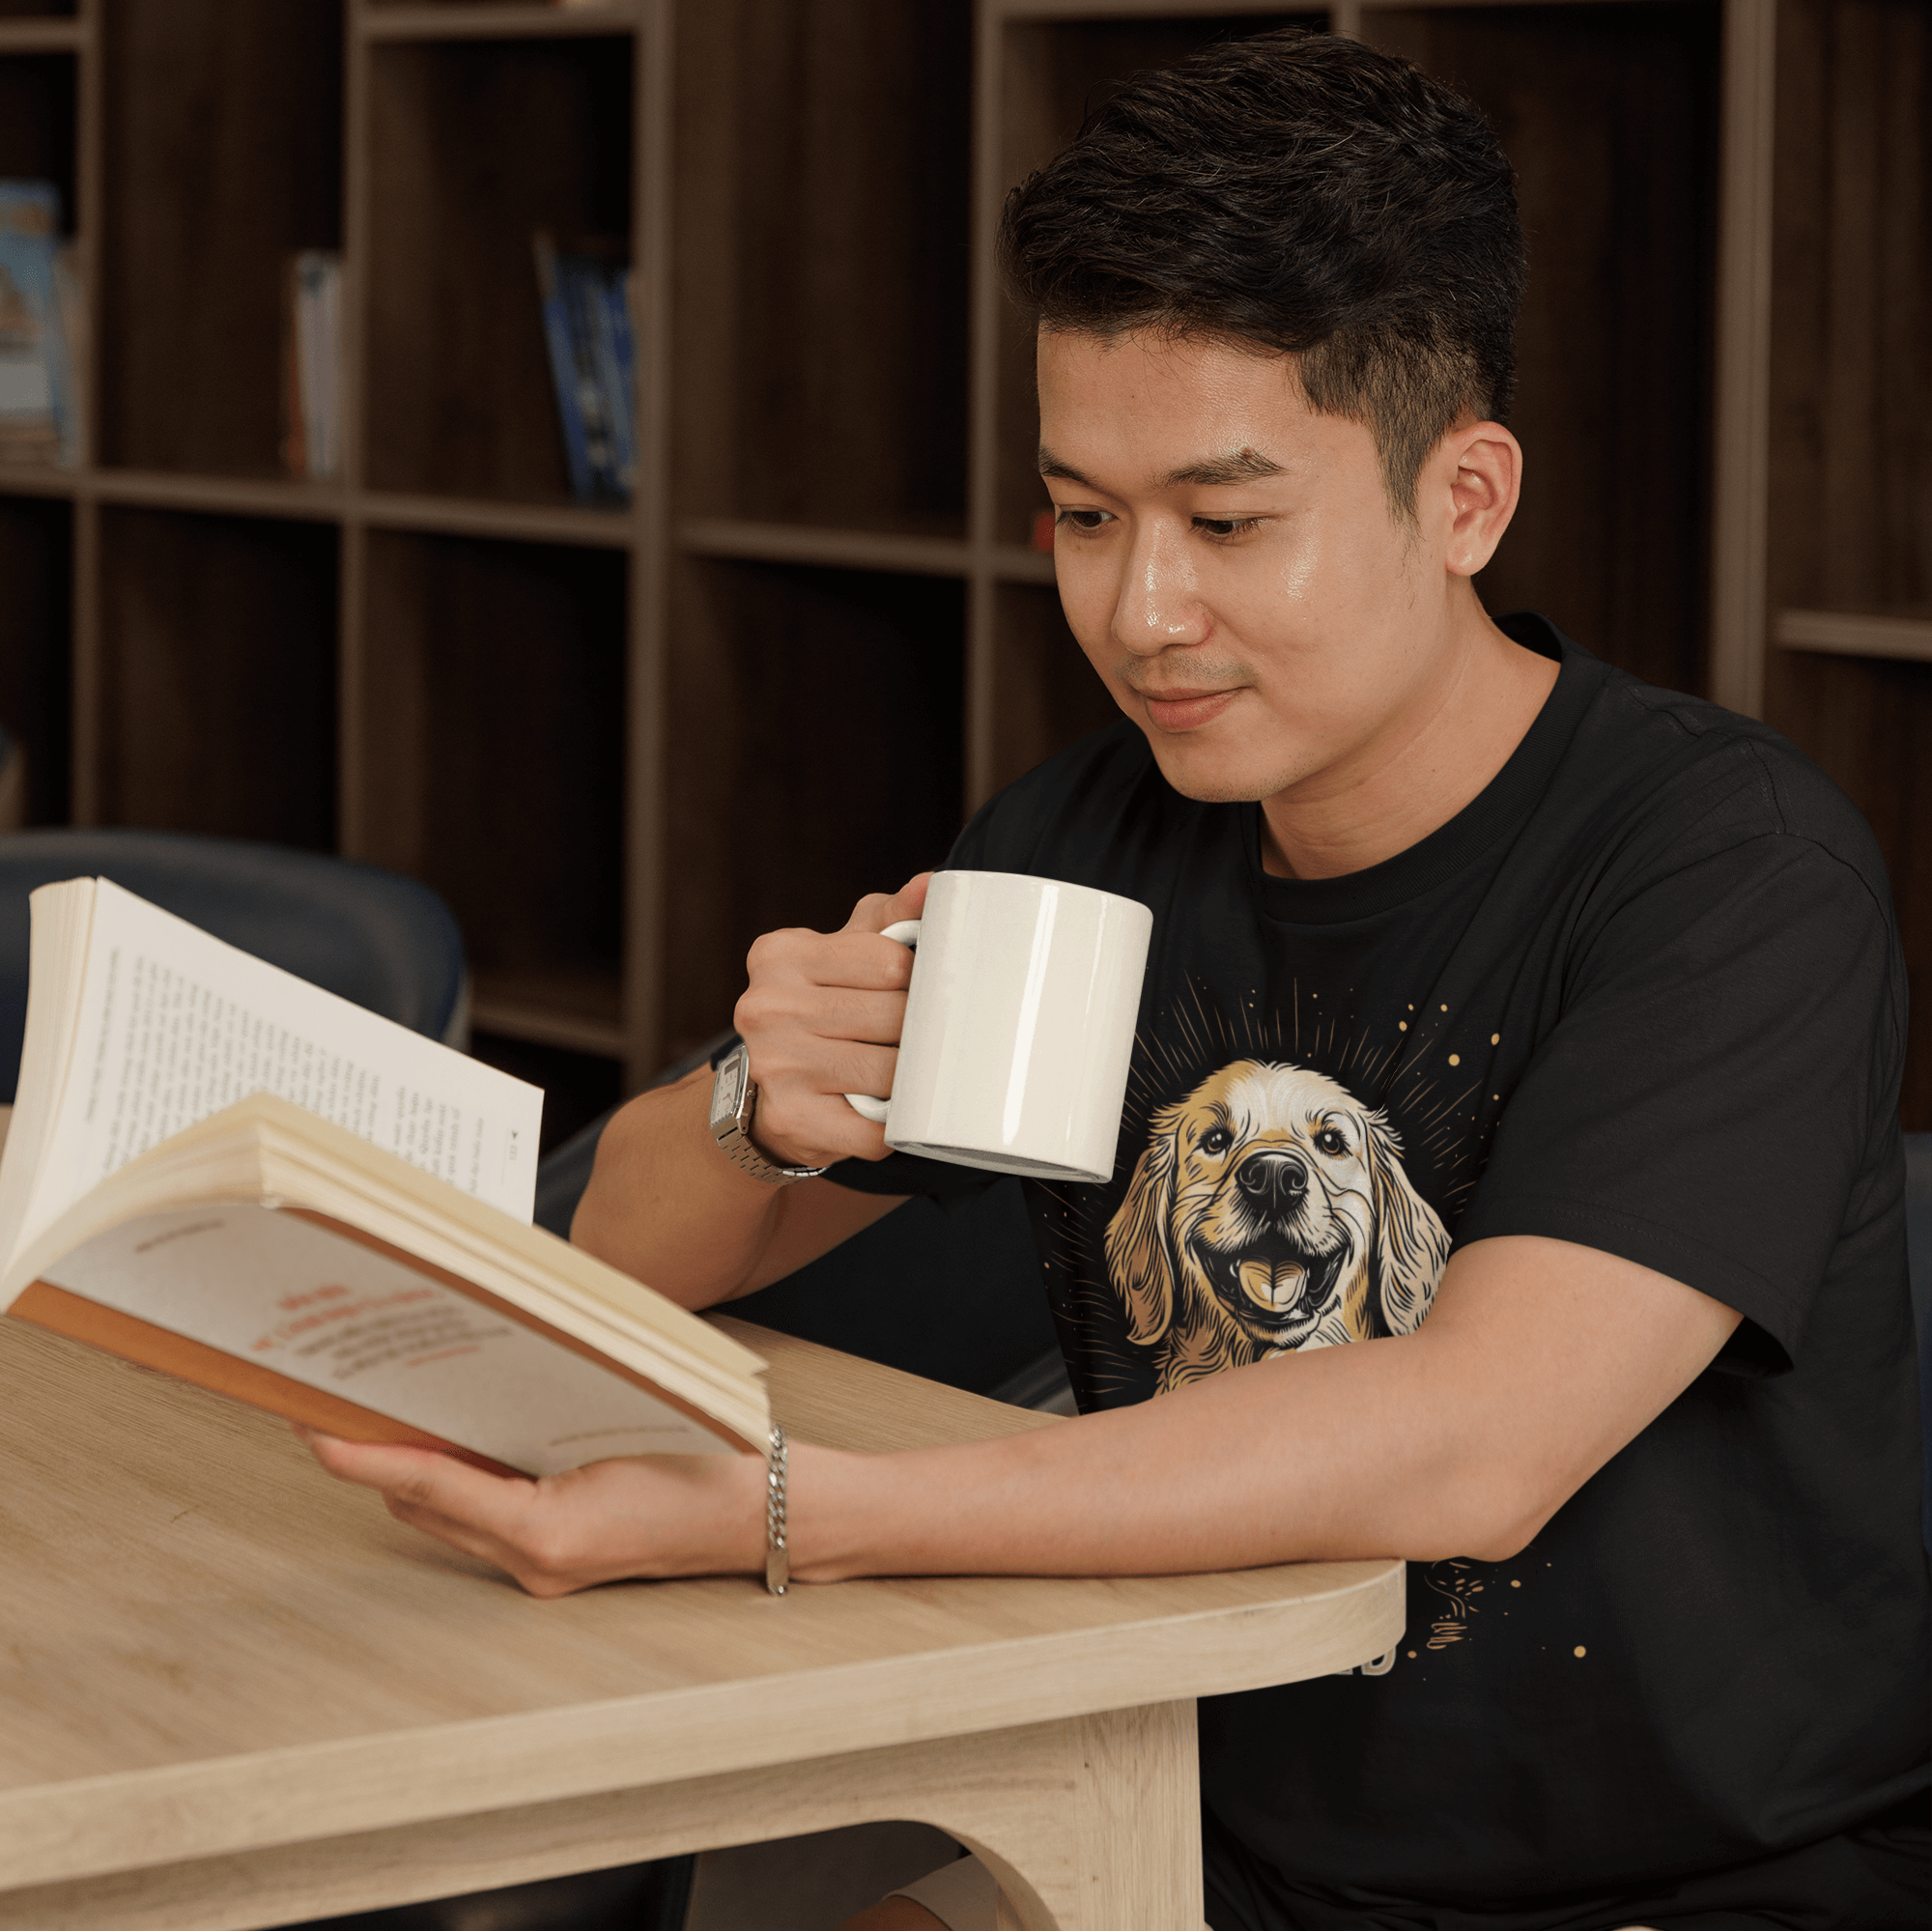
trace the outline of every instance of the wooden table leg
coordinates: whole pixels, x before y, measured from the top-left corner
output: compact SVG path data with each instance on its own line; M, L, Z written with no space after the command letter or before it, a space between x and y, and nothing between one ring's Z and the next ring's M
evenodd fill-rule
M928 1741L690 1780L9 1890L0 1871L0 1922L17 1931L240 1931L470 1891L693 1851L895 1818L934 1824L970 1845L993 1870L1018 1931L1165 1931L1201 1922L1202 1888L1194 1708L1187 1700L958 1738Z

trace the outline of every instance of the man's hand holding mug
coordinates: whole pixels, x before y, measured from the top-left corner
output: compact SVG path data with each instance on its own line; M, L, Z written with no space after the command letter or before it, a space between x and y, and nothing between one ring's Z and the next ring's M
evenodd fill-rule
M865 898L838 934L785 931L760 938L750 956L751 980L736 1014L759 1094L752 1137L767 1158L805 1168L901 1150L949 1163L1052 1178L1105 1180L1113 1167L1152 921L1146 905L1092 888L1014 873L952 869L916 878L898 894Z
M918 874L896 893L863 897L842 928L830 934L793 927L762 935L748 953L749 983L733 1014L759 1089L753 1139L769 1159L783 1165L817 1167L849 1157L880 1159L888 1153L884 1124L861 1117L843 1094L891 1093L915 957L905 946L882 936L887 926L922 917L932 873Z

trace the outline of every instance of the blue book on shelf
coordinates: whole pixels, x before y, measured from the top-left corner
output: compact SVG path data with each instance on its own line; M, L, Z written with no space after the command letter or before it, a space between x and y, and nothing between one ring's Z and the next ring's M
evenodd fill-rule
M533 241L543 324L572 495L580 500L590 501L596 497L585 423L581 407L581 383L559 260L550 237L539 230Z
M600 384L607 399L612 447L612 465L617 488L627 500L636 488L638 468L633 338L627 303L627 271L606 266L597 282L599 330L597 340Z
M60 202L57 187L46 182L0 179L0 461L74 462L77 458L76 394L62 317L58 269Z

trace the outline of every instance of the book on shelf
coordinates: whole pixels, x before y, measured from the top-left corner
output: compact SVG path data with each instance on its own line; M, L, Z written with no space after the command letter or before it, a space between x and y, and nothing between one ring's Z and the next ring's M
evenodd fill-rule
M542 318L572 495L582 501L629 501L637 481L635 355L631 310L631 274L618 243L591 241L562 252L549 231L537 230L532 242Z
M292 477L319 481L336 480L340 475L342 399L342 256L331 250L303 250L290 257L284 280L284 463Z
M85 450L83 374L86 368L85 305L72 245L60 241L60 195L51 182L0 179L0 462L32 462L77 468Z
M769 1421L760 1359L681 1307L531 1224L540 1092L229 946L106 880L74 879L34 893L28 1014L17 1097L0 1164L0 1311L51 1331L347 1438L431 1445L501 1472L544 1475L617 1455L765 1451Z

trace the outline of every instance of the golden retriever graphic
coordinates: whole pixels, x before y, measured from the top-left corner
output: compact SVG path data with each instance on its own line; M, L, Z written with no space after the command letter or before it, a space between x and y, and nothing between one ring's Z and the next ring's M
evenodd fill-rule
M1159 1385L1163 1391L1274 1353L1413 1331L1428 1311L1448 1252L1449 1238L1437 1215L1411 1188L1401 1162L1399 1139L1381 1113L1363 1108L1337 1083L1307 1068L1248 1059L1224 1066L1151 1119L1150 1139L1104 1241L1110 1279L1126 1305L1134 1342L1160 1346Z

